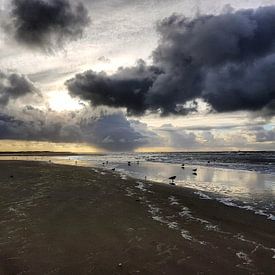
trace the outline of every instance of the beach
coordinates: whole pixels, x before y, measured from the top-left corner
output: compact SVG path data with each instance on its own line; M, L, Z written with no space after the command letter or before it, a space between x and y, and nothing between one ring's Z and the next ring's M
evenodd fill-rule
M121 174L96 168L62 165L44 162L22 161L0 161L0 274L222 274L275 274L275 223L265 217L246 210L224 205L216 201L193 195L195 190L122 176Z

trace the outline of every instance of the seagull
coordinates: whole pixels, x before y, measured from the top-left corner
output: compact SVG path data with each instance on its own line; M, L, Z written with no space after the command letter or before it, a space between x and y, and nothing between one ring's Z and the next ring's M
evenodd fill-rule
M193 175L197 176L197 173L195 172L193 172Z
M194 171L192 172L197 172L197 168L192 170Z
M115 171L115 168L112 168L114 169L110 169L113 171Z
M171 180L170 185L175 185L174 181L176 178L176 176L173 176L168 179Z
M182 167L186 166L184 165L186 164L182 164Z

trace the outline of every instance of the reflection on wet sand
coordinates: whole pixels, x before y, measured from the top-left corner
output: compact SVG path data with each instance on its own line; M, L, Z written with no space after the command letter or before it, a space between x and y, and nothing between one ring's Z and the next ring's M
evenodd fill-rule
M179 186L196 189L204 192L203 194L219 200L227 205L232 201L231 206L241 206L242 208L251 210L255 208L255 212L264 211L268 217L274 219L275 211L274 199L275 193L275 176L271 174L262 174L257 172L236 170L213 168L200 166L194 176L193 171L193 167L186 165L184 170L179 165L162 163L155 163L145 162L137 166L128 167L123 164L118 164L117 169L136 178L143 179L145 175L148 180L165 183L169 183L168 179L168 175L176 175L175 183Z
M275 175L249 171L199 166L194 166L186 164L182 170L183 165L142 161L132 162L130 166L128 161L114 163L105 160L103 167L101 161L84 157L75 156L69 157L64 156L60 157L48 157L44 156L38 157L33 156L27 157L22 157L18 156L16 160L25 160L50 161L57 164L76 165L87 167L98 167L115 172L114 171L139 179L164 183L169 184L169 178L175 175L176 179L172 182L179 186L191 188L204 192L202 195L206 195L219 200L227 205L235 206L239 205L245 209L252 209L259 214L263 214L275 220L275 207L274 203L275 189ZM193 169L197 169L195 174ZM8 157L1 157L7 159Z
M275 176L270 174L262 174L254 172L214 168L204 167L199 167L196 176L193 175L193 166L185 166L184 171L179 165L172 164L151 163L147 162L136 166L127 167L123 164L118 164L116 168L134 177L143 178L146 176L148 180L166 183L169 175L176 175L176 183L180 186L189 187L219 194L226 194L237 198L244 197L242 198L254 197L259 195L263 197L268 196L275 196Z

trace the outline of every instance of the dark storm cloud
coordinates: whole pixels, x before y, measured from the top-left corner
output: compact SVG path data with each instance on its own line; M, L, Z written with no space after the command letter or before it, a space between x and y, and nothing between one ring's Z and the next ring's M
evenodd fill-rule
M274 75L275 63L275 6L268 6L256 9L242 10L226 13L219 15L202 16L192 19L177 15L173 15L159 23L157 28L160 35L159 45L153 53L153 65L149 66L144 63L130 68L124 68L109 76L103 73L97 73L89 71L78 75L66 83L71 94L90 101L95 106L102 105L127 108L128 113L143 114L147 111L159 112L164 115L169 114L185 114L197 110L196 99L201 99L208 103L215 112L226 112L243 110L272 115L275 101Z
M11 98L12 99L16 99L32 93L38 93L38 91L31 82L26 76L15 73L5 73L0 71L0 106L3 106L7 105Z
M33 107L27 106L19 113L20 117L9 115L2 113L0 115L0 139L9 139L35 141L44 141L63 142L67 142L80 141L79 135L79 131L78 127L65 123L55 113L50 111L44 112ZM72 115L68 113L68 118L72 119Z
M218 112L229 111L247 110L256 111L265 108L272 110L270 107L275 101L275 79L274 75L275 69L275 54L254 60L253 64L248 65L243 63L239 64L229 64L224 66L218 70L209 70L205 80L205 89L202 94L203 98Z
M146 137L140 133L136 131L122 113L119 113L101 117L94 122L86 126L86 128L90 134L87 137L87 133L85 134L87 141L99 147L112 151L131 151L146 144L147 142Z
M12 0L12 9L10 15L10 23L7 28L9 32L13 32L14 37L18 42L34 48L38 48L44 51L50 52L63 47L66 42L76 40L82 37L84 29L90 22L87 11L82 4L73 5L67 0Z
M158 68L151 66L147 66L144 62L140 60L135 67L129 68L121 68L114 74L110 76L103 72L101 73L97 73L93 71L88 71L82 74L76 75L74 79L68 80L66 84L72 96L78 96L83 99L88 100L95 106L104 105L112 107L127 107L128 113L131 114L142 114L146 111L147 107L145 103L148 91L159 74Z
M0 139L4 139L34 141L63 142L78 143L86 143L99 148L112 151L128 151L133 150L147 143L148 139L145 132L139 133L122 113L106 114L102 114L95 116L84 111L78 112L68 112L58 113L51 110L43 111L31 106L26 106L15 115L8 115L4 113L0 113Z

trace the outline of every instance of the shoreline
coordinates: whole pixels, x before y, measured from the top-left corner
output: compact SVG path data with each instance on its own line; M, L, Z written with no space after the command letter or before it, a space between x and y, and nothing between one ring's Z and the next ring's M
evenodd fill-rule
M241 209L246 211L251 212L256 215L262 216L271 221L275 221L275 217L274 212L268 212L258 209L251 205L243 203L242 205L238 205L235 200L229 197L228 198L224 197L214 197L216 196L208 197L214 194L212 192L203 190L192 187L179 185L180 186L176 185L172 188L178 187L176 188L182 188L188 190L198 197L202 199L206 199L213 200L217 202L226 206ZM98 165L91 166L90 167L91 163L87 164L87 161L78 160L78 164L75 164L75 160L67 159L52 160L50 157L56 157L54 156L42 156L45 157L49 157L49 159L39 160L39 156L28 156L35 159L24 159L25 156L18 156L24 158L17 161L32 161L44 163L48 163L49 162L57 165L76 166L99 170L104 173L106 172L110 172L110 169L107 169L107 167L101 167ZM243 172L250 173L256 171L232 169L217 167L209 167L212 169L219 171L225 171L223 170L234 172ZM135 177L128 173L128 174L124 171L118 171L114 172L119 174L123 177L127 177L133 180L139 180L143 181L145 180ZM169 184L161 182L154 180L146 179L145 182L155 184L155 183L167 185ZM197 168L209 168L206 166L202 165L198 165ZM2 160L0 155L0 161L10 161L15 159ZM176 164L169 164L177 167L179 166ZM192 167L192 165L186 165L186 167ZM153 164L157 164L155 161ZM262 172L256 172L261 173Z
M263 216L267 219L275 221L275 211L264 207L264 204L261 208L254 202L250 201L250 202L245 201L247 198L235 198L230 194L219 194L212 190L204 190L205 184L205 180L202 180L202 184L198 185L199 182L193 181L193 185L195 184L196 186L185 185L186 181L190 181L190 179L183 180L181 179L182 182L175 184L181 188L186 188L192 191L196 194L203 199L208 198L212 200L215 200L227 206L235 207L246 210L246 211L250 211L257 215ZM265 173L246 170L225 168L217 167L209 167L202 165L195 166L200 170L200 174L204 171L215 171L215 173L230 173L232 177L237 173L241 173L243 178L248 176L246 175L252 175L259 174L267 176L271 176L269 173ZM78 166L94 168L104 171L110 171L112 165L107 168L107 166L101 167L100 165L90 162L86 160L78 160L77 164ZM75 166L75 159L51 159L53 163L60 164ZM143 178L134 175L129 171L123 169L116 172L121 173L135 180L143 180ZM154 179L151 179L147 177L146 181L154 183L156 182L167 185L167 181L168 175L166 177L166 182ZM162 165L162 163L154 162L150 163L145 162L145 166L155 166ZM165 163L165 167L167 165L171 167L178 168L180 165L173 163ZM188 164L184 166L188 169L192 169L193 165ZM223 181L223 178L219 178L219 180ZM228 182L229 186L233 182ZM208 182L207 184L213 184ZM47 162L47 159L44 160ZM275 181L275 178L272 179Z
M249 167L245 166L244 167L245 163L233 162L221 162L223 163L212 161L210 163L206 162L193 162L187 161L186 165L193 166L200 166L198 167L226 170L248 172L253 172L263 174L275 175L275 170L263 170L262 162L256 163L248 163L253 166ZM41 158L60 157L76 157L89 156L93 157L98 156L108 156L108 153L82 153L60 152L4 152L0 152L0 160L5 160L6 157L8 161L10 158L36 158L43 157ZM260 153L274 153L275 151L244 151L244 153L251 153L255 152ZM228 153L227 151L221 152L187 152L193 154L198 153ZM165 162L166 164L173 165L181 165L181 161L177 162ZM160 161L151 160L148 162L157 163L163 163ZM137 153L135 154L142 155L147 153ZM165 152L156 153L157 154L165 154ZM185 153L183 152L177 152L174 154L181 153ZM239 153L233 151L233 153ZM156 154L154 153L148 153L151 154ZM228 166L230 163L231 167Z
M93 274L99 274L103 272L130 274L139 271L143 274L178 274L184 271L193 274L200 272L211 274L238 272L245 274L261 272L272 274L275 270L275 253L274 222L248 211L223 205L219 202L201 199L193 194L194 190L139 180L132 178L122 179L121 175L112 173L103 169L25 161L0 161L1 209L0 214L2 218L1 224L0 257L6 261L3 251L13 254L11 258L20 258L19 265L22 273L22 261L31 269L29 274L45 273L58 268L57 274L66 270L66 264L84 274L88 273L89 265L85 255L91 250L93 255ZM67 255L71 253L74 259L77 250L86 260L84 266L80 266L80 258L76 264L64 259L57 252L56 259L47 251L47 241ZM43 266L39 269L43 258L40 254L49 259L49 267ZM34 232L43 239L33 239L29 232ZM17 251L22 246L26 248L22 254L17 255ZM92 242L97 248L86 246ZM66 237L64 242L61 241L64 231ZM25 225L28 230L22 230ZM5 267L0 265L0 271ZM107 252L106 247L113 253ZM109 263L102 263L108 259ZM39 255L33 254L35 250Z
M186 189L192 191L194 195L196 195L202 199L208 199L216 201L226 206L231 207L235 207L253 213L253 214L262 216L271 221L275 221L275 212L267 209L261 209L250 203L244 202L240 199L235 199L229 196L223 197L216 194L210 191L188 186L184 186L180 184L178 187ZM25 159L26 156L16 156L22 159L12 158L15 156L8 156L7 155L8 159L1 159L0 155L0 161L9 161L13 160L22 161L33 161L47 163L49 162L55 164L60 165L77 166L100 170L102 172L110 172L110 166L108 170L108 168L104 166L104 168L99 166L95 164L93 165L85 160L77 160L77 164L75 164L75 159L53 159L50 157L57 157L55 156L30 156L29 155L30 159ZM215 171L222 171L251 173L255 173L255 171L233 169L217 167L211 167L209 168ZM122 175L130 178L134 180L144 180L144 179L136 177L130 174L129 171L118 171L114 172ZM145 181L153 183L158 183L167 185L167 183L162 182L151 179L146 179ZM198 165L197 168L205 169L209 167L202 165ZM168 164L177 167L179 166L176 164ZM192 167L192 165L187 165L184 167ZM39 157L43 157L46 159L39 159ZM156 161L151 164L158 164ZM261 172L256 172L261 174Z

